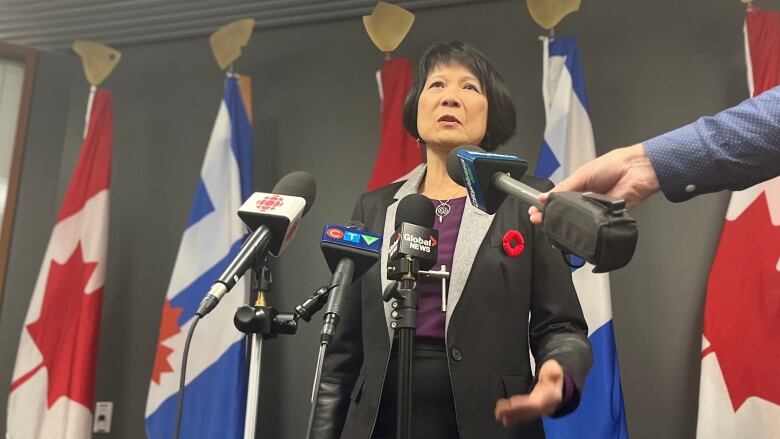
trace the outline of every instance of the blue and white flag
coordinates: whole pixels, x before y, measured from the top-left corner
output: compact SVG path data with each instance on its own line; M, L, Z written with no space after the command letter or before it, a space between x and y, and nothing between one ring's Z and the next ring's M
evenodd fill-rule
M592 266L588 264L573 272L572 276L589 330L588 335L593 347L594 365L587 378L580 405L571 415L558 419L544 418L545 433L549 439L569 439L585 437L596 439L622 439L628 437L613 328L609 279L608 275L592 273ZM546 126L536 172L536 176L550 179L557 184L583 164L595 158L595 147L577 41L570 37L543 38L543 93L546 117Z
M244 199L249 198L252 178L252 131L247 109L241 95L237 78L230 76L226 79L224 98L220 106L208 145L188 222L182 238L163 309L156 356L145 410L145 427L149 439L169 439L173 436L177 405L177 395L184 341L199 303L214 281L237 253L247 230L236 214ZM232 324L235 309L248 302L246 281L240 280L213 311L199 323L192 340L187 368L184 407L181 425L181 437L191 439L220 438L242 438L245 418L247 365L244 337Z

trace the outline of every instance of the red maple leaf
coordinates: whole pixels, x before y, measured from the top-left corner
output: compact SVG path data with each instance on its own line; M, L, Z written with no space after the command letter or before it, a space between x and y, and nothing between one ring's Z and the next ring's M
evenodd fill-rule
M758 397L780 405L780 382L777 378L777 369L780 364L780 272L776 269L780 252L780 227L771 224L766 193L762 193L735 221L726 221L709 278L704 321L704 334L711 344L702 354L703 357L715 351L735 413L748 397Z
M47 402L49 408L62 396L79 403L92 410L94 396L95 362L97 350L103 287L89 294L85 294L85 288L97 265L97 262L86 263L83 259L80 243L68 260L62 265L52 260L49 271L44 295L38 320L26 326L27 330L42 356L42 363L12 383L11 389L16 389L43 367L48 377Z
M167 298L164 303L161 323L158 340L157 349L152 376L153 383L159 384L162 373L173 371L173 368L167 359L174 350L162 344L164 341L176 335L182 331L177 323L183 310L181 307L172 307L170 302Z

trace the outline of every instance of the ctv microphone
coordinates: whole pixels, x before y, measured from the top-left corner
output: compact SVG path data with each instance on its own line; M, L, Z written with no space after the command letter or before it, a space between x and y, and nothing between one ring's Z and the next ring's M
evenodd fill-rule
M267 253L277 256L284 250L298 229L300 218L307 213L313 202L316 195L316 185L311 175L301 170L285 175L276 185L271 193L255 193L239 208L238 215L252 232L242 245L238 253L214 284L201 302L196 314L202 317L210 312L224 295L231 290L236 283L258 258Z
M329 288L331 288L326 309L323 316L324 323L321 332L321 343L329 344L334 334L340 319L340 310L344 300L354 280L362 276L379 259L382 243L381 236L365 231L365 225L357 221L352 221L345 227L334 225L326 225L323 232L320 246L327 263L333 274Z
M594 273L606 272L623 267L631 260L635 249L638 233L636 221L626 213L624 200L593 193L561 192L551 192L546 205L538 200L539 191L519 181L527 169L527 162L511 155L488 153L476 146L461 146L450 152L447 159L447 172L454 181L467 188L471 203L476 207L490 214L495 213L506 197L510 195L536 207L545 212L542 227L546 236L556 247L580 257L594 265Z
M321 332L321 339L311 397L312 404L310 409L307 439L311 435L317 405L316 401L320 385L325 352L333 337L340 319L340 310L351 285L355 279L363 275L379 258L382 245L381 236L364 231L365 225L358 221L351 221L347 227L335 225L326 225L323 232L320 246L327 263L333 274L329 288L330 292L326 309L323 318L324 322Z

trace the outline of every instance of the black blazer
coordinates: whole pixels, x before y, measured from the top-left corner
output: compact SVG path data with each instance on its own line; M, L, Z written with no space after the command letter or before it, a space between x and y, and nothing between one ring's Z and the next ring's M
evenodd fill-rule
M529 342L538 366L548 359L556 359L580 390L592 362L591 348L587 336L587 328L571 279L571 274L560 253L551 246L538 227L530 223L527 212L529 205L509 197L494 215L488 215L466 203L454 254L449 290L445 332L450 374L460 437L464 439L545 438L541 421L506 429L493 418L497 399L529 392L533 378L529 360ZM387 244L385 240L380 261L355 283L342 308L340 325L326 354L311 437L318 439L333 438L370 439L376 418L390 353L393 333L389 326L389 305L382 301L381 293L389 282L386 278ZM425 172L424 164L404 182L395 183L362 195L352 217L364 223L369 231L392 236L397 201L416 190ZM518 230L525 237L525 250L517 257L508 256L502 246L503 237L508 230ZM529 182L538 186L540 180L531 178Z

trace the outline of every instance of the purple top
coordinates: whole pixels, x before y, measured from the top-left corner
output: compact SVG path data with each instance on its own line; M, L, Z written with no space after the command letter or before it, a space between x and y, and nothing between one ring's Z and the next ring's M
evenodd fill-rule
M417 317L417 324L416 335L443 339L445 335L445 323L446 313L442 311L441 279L423 278L420 283L420 293ZM463 213L465 207L466 197L448 200L447 203L451 208L448 214L442 217L435 215L434 229L439 231L438 260L431 270L439 270L443 264L447 266L446 271L452 271L452 265L454 250ZM432 200L435 209L444 201ZM447 282L447 290L449 287L449 282Z

